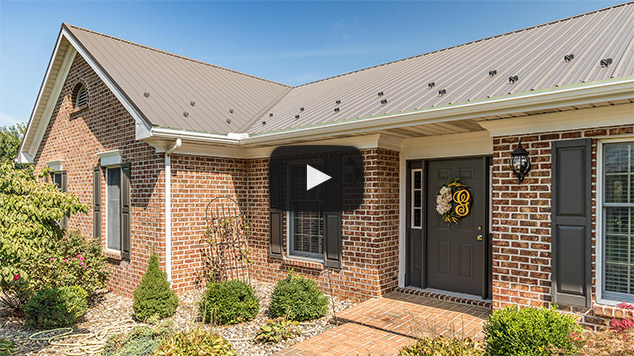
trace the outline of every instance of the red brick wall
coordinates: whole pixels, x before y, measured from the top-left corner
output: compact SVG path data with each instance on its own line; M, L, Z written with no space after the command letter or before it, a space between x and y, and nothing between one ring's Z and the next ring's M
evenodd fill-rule
M98 164L97 153L117 149L121 151L122 161L131 163L131 258L130 262L112 260L110 266L113 273L110 282L110 288L129 295L137 285L146 268L152 245L157 245L157 251L162 255L163 241L162 223L163 181L163 155L155 153L155 149L143 142L135 140L134 120L111 92L81 56L77 55L73 62L39 149L35 158L38 173L49 161L63 160L63 169L67 171L68 182L67 186L68 190L79 197L80 201L91 206L89 214L73 216L69 221L69 228L78 228L85 237L93 237L92 197L93 187L93 167ZM89 108L74 113L71 97L76 84L81 81L86 85L89 93ZM105 232L106 216L104 208L102 222L102 238L105 247ZM105 203L105 180L102 178L102 202Z
M493 223L491 229L493 236L493 305L494 309L516 304L528 306L548 306L551 301L551 165L551 142L559 140L592 137L592 183L593 205L592 227L593 235L593 286L596 285L596 228L596 152L598 139L619 135L632 134L634 125L627 126L555 132L494 138L492 204ZM508 166L511 151L515 148L520 137L523 145L529 153L532 164L532 169L522 184L518 185ZM563 310L576 313L587 326L603 325L606 316L610 316L615 312L610 308L597 307L593 309L562 307ZM596 288L593 288L593 301L596 296Z
M268 257L269 246L268 183L268 159L253 160L249 162L249 216L251 227L251 241L250 246L254 263L252 270L255 277L263 280L274 281L284 278L290 269L309 276L315 279L323 290L330 292L331 287L335 295L358 300L381 295L397 287L398 269L398 215L399 153L384 149L366 149L361 151L364 158L365 180L365 195L361 207L353 212L345 212L342 217L343 230L342 235L343 248L342 253L342 268L338 271L324 271L321 264L312 262L286 258L282 261ZM285 240L284 251L288 252Z

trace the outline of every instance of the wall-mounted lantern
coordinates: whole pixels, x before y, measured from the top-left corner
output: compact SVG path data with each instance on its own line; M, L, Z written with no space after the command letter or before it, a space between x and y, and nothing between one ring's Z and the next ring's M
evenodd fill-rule
M518 184L521 184L531 168L530 160L528 156L528 152L522 147L521 138L517 147L511 154L512 157L509 163L511 169L514 174L518 179Z

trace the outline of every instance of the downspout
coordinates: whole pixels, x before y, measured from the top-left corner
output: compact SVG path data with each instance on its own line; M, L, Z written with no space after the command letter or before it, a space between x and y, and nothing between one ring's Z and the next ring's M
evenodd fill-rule
M171 233L171 153L182 145L182 139L177 138L173 146L165 152L165 205L164 203L165 211L165 237L166 271L168 281L171 283L172 268Z

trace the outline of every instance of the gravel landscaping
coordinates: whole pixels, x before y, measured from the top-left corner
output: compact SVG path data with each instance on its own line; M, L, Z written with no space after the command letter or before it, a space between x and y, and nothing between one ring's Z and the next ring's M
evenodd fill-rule
M275 344L261 344L251 340L264 322L272 317L268 314L268 308L272 292L275 285L271 283L252 281L253 290L260 301L260 310L258 316L250 322L227 326L217 326L205 325L200 322L197 305L203 290L196 290L179 296L179 306L175 314L166 320L172 321L176 329L185 330L200 327L215 331L227 339L233 346L238 355L268 355L323 332L336 326L331 323L333 307L337 313L350 307L355 303L330 297L330 306L328 314L324 317L307 323L303 323L299 326L304 331L301 336ZM111 293L104 293L94 305L90 307L87 313L74 328L74 333L98 333L104 329L119 325L119 329L111 330L115 332L129 329L135 325L144 325L133 320L132 299ZM29 336L38 331L28 329L23 319L9 316L0 311L0 338L10 339L17 343L17 352L21 355L60 355L70 348L66 345L52 345L45 341L39 341L29 340ZM65 344L71 344L86 337L77 335L63 339Z

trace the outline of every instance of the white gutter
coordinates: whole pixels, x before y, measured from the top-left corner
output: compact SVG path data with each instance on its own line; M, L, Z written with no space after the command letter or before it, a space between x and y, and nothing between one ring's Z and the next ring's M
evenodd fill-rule
M182 145L182 139L177 138L173 146L165 152L165 224L165 240L166 268L167 280L171 282L172 263L171 252L172 243L171 242L171 153Z
M478 118L484 116L508 114L547 109L564 106L580 105L600 101L628 99L634 97L634 80L631 76L622 79L603 82L586 84L579 86L558 88L541 92L531 92L520 95L439 107L366 118L350 120L315 126L251 135L238 136L237 134L223 135L157 127L152 128L151 135L156 138L173 139L179 137L191 141L242 146L253 144L275 144L288 142L289 139L318 138L336 134L358 133L416 125Z

